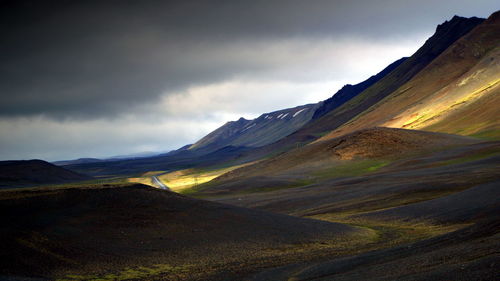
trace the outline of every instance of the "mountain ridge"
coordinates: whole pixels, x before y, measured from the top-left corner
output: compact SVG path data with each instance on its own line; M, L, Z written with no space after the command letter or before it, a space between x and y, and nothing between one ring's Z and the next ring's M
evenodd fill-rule
M317 119L345 103L372 85L377 82L388 74L398 66L410 57L404 57L390 64L378 73L359 83L354 85L350 84L345 85L339 90L331 97L325 100L322 105L318 108L314 114L312 119Z
M295 134L298 140L311 138L306 136L312 136L316 138L319 135L337 128L385 97L412 78L435 58L457 40L484 21L484 19L472 18L454 17L453 19L442 24L436 31L416 52L397 67L374 84L345 103L317 119L298 130Z
M427 66L411 79L380 101L371 105L368 109L325 136L321 139L330 138L361 129L376 126L429 130L455 134L470 135L487 130L500 130L500 122L495 117L497 110L494 105L499 103L500 59L500 38L499 34L500 26L498 11L451 45ZM488 98L488 103L480 101Z
M252 120L248 120L242 117L236 121L230 121L207 135L188 148L191 150L196 151L212 152L226 146L233 146L260 147L276 141L292 133L301 127L309 121L320 104L307 104L294 107L261 114L260 116Z

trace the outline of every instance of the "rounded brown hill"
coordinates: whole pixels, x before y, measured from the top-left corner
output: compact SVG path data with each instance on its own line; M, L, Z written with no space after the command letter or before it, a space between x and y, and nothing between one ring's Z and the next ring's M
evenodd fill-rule
M236 177L267 175L278 173L293 168L331 161L380 158L391 159L397 158L409 154L422 153L451 146L470 144L478 142L478 140L472 138L448 134L392 128L377 127L354 132L337 138L326 140L295 149L254 165L241 168L224 175L216 180L227 180Z
M323 144L320 143L320 147L328 147L328 150L341 159L346 160L357 158L375 158L384 157L441 147L456 145L473 143L478 141L471 138L446 134L393 128L376 127L376 128L361 130L335 139L330 142Z
M141 185L131 185L122 187L94 188L40 189L5 191L0 192L0 217L3 223L0 233L2 266L0 270L0 276L19 276L52 278L69 274L87 275L108 273L122 274L126 267L142 266L154 271L154 265L161 265L165 272L159 273L167 276L180 274L189 268L188 276L201 274L223 264L243 265L257 261L277 260L281 257L294 254L294 249L300 247L301 251L331 244L363 235L363 231L350 226L258 211L190 198L170 192Z

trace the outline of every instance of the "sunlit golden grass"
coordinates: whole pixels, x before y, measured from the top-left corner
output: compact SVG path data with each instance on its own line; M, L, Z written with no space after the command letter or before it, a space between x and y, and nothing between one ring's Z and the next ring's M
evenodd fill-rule
M442 120L448 113L452 111L455 107L470 103L480 98L485 94L487 94L489 89L500 83L500 79L495 79L470 92L463 92L465 94L452 96L446 99L443 98L440 103L436 102L431 103L421 108L413 114L402 115L394 118L398 123L394 123L384 124L384 126L393 127L397 127L415 129L420 129L429 126ZM468 135L472 133L467 132L463 134Z
M130 182L135 183L139 183L147 185L154 187L158 187L158 186L154 184L152 177L163 173L166 171L149 171L145 173L144 173L138 177L132 177L127 179L129 183Z
M206 183L226 173L245 166L252 164L253 163L246 163L241 165L237 165L229 167L211 170L189 169L182 170L176 171L158 176L158 178L168 186L170 190L177 192L181 192L188 189L204 183Z
M152 181L151 177L136 177L134 178L128 178L128 181L132 183L139 183L151 186L155 186L154 185L152 182Z

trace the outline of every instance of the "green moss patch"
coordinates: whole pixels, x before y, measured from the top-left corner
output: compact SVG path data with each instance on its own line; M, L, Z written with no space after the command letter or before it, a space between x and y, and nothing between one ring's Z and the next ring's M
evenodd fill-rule
M327 179L343 177L347 177L360 176L372 172L374 172L387 165L391 162L390 161L384 160L354 160L350 161L347 161L338 165L324 169L319 170L313 173L313 176L322 179Z

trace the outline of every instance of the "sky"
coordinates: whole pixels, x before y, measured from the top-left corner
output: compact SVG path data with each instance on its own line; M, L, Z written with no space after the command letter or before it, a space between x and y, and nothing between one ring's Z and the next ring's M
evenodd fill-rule
M393 61L413 53L433 34L437 25L456 15L486 17L499 8L497 0L452 0L431 1L381 0L279 1L275 0L181 1L92 1L32 1L0 1L0 160L17 159L43 159L49 161L87 157L103 158L149 151L165 152L192 143L226 122L243 117L250 119L267 112L323 100L331 96L343 85L358 83L377 73Z

